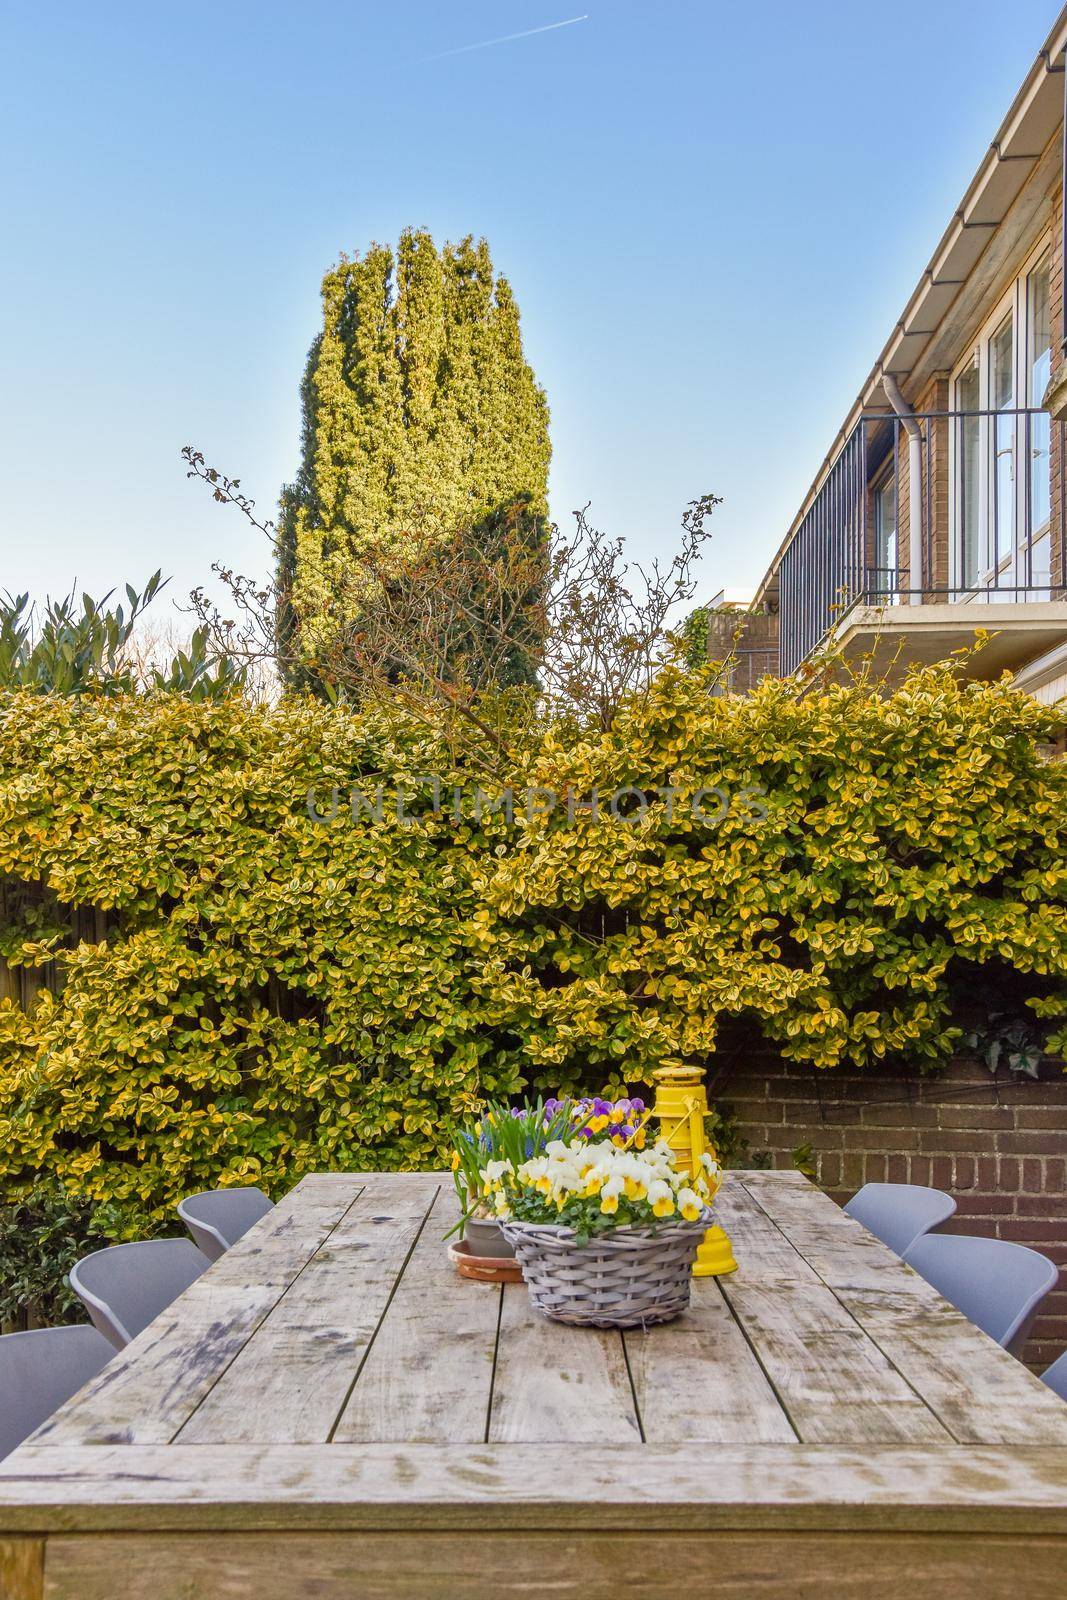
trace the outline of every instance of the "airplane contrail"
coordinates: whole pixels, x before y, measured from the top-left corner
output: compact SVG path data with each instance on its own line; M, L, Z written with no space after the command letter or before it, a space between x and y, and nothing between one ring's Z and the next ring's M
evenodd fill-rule
M589 13L583 15L553 23L445 51L420 59L417 64L423 64L441 59L490 47L573 25L588 19Z

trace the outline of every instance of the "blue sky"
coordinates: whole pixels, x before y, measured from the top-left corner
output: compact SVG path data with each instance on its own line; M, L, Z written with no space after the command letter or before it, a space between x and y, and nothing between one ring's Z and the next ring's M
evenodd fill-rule
M265 572L268 558L247 527L184 480L179 448L193 442L269 509L298 462L298 379L318 318L318 281L336 257L421 224L441 239L483 233L521 302L527 353L550 396L553 444L552 508L558 520L583 503L640 558L671 549L680 508L704 490L724 495L702 592L757 579L1056 15L1049 0L932 0L911 12L841 0L728 0L399 0L391 5L313 0L194 0L182 6L0 2L0 112L4 221L0 266L0 589L60 593L75 580L96 592L162 567L177 597L208 576L212 560ZM577 16L588 6L587 21L461 54L440 53Z

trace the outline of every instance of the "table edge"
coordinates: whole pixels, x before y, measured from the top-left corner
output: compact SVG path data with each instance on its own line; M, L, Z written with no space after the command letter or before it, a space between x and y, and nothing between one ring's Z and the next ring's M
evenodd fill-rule
M723 1446L686 1444L670 1449L637 1444L605 1447L552 1445L108 1446L22 1446L0 1465L0 1533L7 1535L103 1531L448 1530L545 1527L626 1528L1016 1531L1067 1533L1067 1447L958 1446L858 1448L794 1445Z

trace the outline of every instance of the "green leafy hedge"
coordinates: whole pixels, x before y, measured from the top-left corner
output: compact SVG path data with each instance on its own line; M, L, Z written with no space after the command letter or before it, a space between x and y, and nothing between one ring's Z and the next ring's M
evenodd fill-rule
M1067 957L1067 764L1043 761L1037 747L1055 733L1053 714L1004 686L962 685L949 673L923 672L888 698L854 686L798 697L791 686L768 684L750 698L713 698L708 675L670 672L605 735L579 741L552 730L501 768L495 782L393 707L357 713L296 701L271 709L163 697L103 699L0 695L0 957L0 1186L9 1201L43 1176L119 1218L114 1234L159 1225L181 1194L223 1180L284 1188L309 1167L413 1167L441 1162L451 1122L488 1094L643 1083L660 1060L708 1061L725 1018L745 1018L794 1060L818 1068L892 1060L936 1064L954 1047L953 991L969 974L1011 974L1047 1015L1062 1019ZM515 821L471 801L477 779L520 790ZM383 819L353 822L345 801L354 782L368 795L384 784ZM576 802L524 820L521 789L532 782ZM326 813L336 784L338 815L322 823L308 814L309 787ZM729 800L708 799L694 816L693 794L717 785ZM407 778L406 820L395 817L396 780ZM463 788L459 822L452 813L451 784ZM436 812L427 772L443 779ZM607 796L630 791L611 814Z
M68 1271L82 1256L107 1246L114 1230L122 1232L126 1219L112 1207L96 1206L67 1193L51 1179L37 1183L34 1194L0 1206L0 1332L17 1331L27 1326L47 1326L84 1319L84 1309L68 1285Z

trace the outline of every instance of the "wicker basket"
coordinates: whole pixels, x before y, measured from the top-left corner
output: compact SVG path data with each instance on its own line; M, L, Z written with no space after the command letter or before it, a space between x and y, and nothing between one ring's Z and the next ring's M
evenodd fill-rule
M667 1221L652 1228L619 1227L594 1236L580 1246L571 1227L513 1221L500 1224L507 1240L513 1245L534 1305L549 1318L571 1324L618 1328L643 1327L671 1320L688 1307L692 1266L701 1241L712 1219L710 1209L698 1221Z

